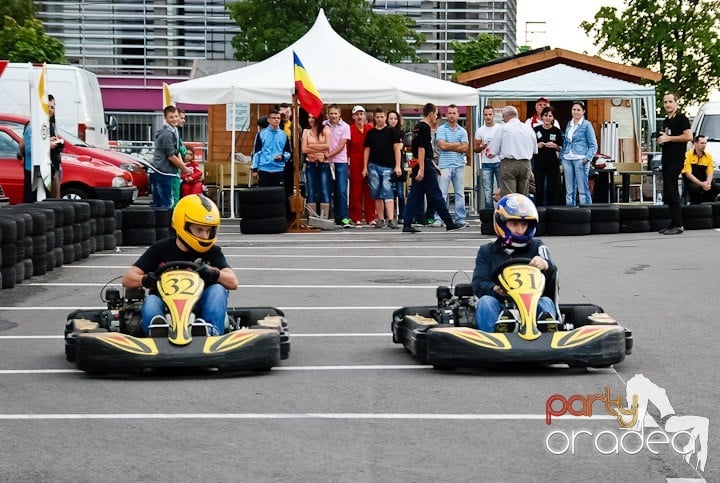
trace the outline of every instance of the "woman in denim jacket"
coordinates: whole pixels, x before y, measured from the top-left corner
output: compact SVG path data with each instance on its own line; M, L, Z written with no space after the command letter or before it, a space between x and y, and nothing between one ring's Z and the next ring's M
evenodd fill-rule
M576 192L578 192L580 204L591 204L592 201L588 184L588 174L590 166L590 162L596 154L598 146L596 136L592 124L583 117L586 110L583 102L575 101L572 105L571 113L572 119L568 124L564 136L564 141L562 151L562 162L566 192L566 206L576 206Z

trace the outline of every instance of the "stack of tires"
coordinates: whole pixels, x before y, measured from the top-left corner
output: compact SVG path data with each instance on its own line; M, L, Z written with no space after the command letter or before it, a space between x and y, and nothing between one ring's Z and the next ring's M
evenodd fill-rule
M81 235L80 230L80 224L75 222L76 216L76 209L73 203L65 201L55 200L42 201L42 204L52 207L56 212L56 224L55 228L56 246L59 245L60 249L56 251L56 267L58 259L63 264L70 264L80 259L81 251L79 240ZM79 242L74 242L76 235Z
M121 231L121 240L123 245L132 246L141 246L150 245L161 239L171 237L171 231L172 209L162 208L156 208L144 206L132 206L121 211L116 211L116 218L120 223L118 225Z
M712 207L713 224L714 229L715 228L719 228L720 226L720 201L716 202L707 203Z
M74 210L73 222L71 223L72 231L72 243L74 251L74 262L89 257L90 253L90 243L91 231L90 227L91 211L90 204L84 201L64 200L62 201L72 206Z
M122 233L122 244L128 246L142 246L154 244L156 240L156 213L154 209L150 207L140 206L132 206L122 210L122 223L121 227Z
M618 207L612 204L595 204L591 205L584 205L591 209L591 234L617 234L620 230L620 213Z
M649 231L654 232L658 232L658 231L669 227L671 223L670 212L669 206L665 205L648 205L648 213Z
M618 205L619 211L620 233L629 233L646 232L650 231L650 226L648 205L643 205L632 204L628 205Z
M58 201L56 202L44 202L32 204L44 210L49 210L53 212L54 220L52 228L48 225L47 247L48 251L48 264L53 260L55 268L62 266L63 263L71 263L74 259L74 253L71 262L65 262L65 258L63 248L65 244L65 230L66 218L74 216L74 212L73 208ZM51 229L53 233L52 237L48 234Z
M116 246L115 229L116 225L115 210L114 202L110 200L102 200L103 207L97 209L95 219L95 231L94 235L96 251L114 250ZM91 234L92 232L92 224L91 226Z
M254 188L242 188L238 190L240 225L240 231L244 234L269 234L286 233L288 224L286 214L286 196L284 187L258 187Z
M547 234L552 236L559 235L569 236L588 235L591 233L591 209L586 207L550 206L546 208L546 230Z
M491 236L495 235L493 220L494 208L484 208L479 210L479 217L481 225L480 226L480 230L482 235L487 235Z
M0 267L0 286L3 288L11 288L25 279L26 239L26 218L19 213L9 210L2 210L0 213L0 254L1 258ZM32 241L30 241L30 254L32 249ZM30 270L32 274L32 266Z
M682 206L682 217L684 229L688 230L711 229L713 228L713 206L708 203L702 203L704 204L686 205Z
M25 229L26 233L25 242L25 279L34 276L42 275L49 271L54 270L55 266L55 262L54 251L48 256L48 249L53 250L55 241L54 236L54 229L55 217L52 210L33 204L22 204L11 208L11 210L22 214L26 217L26 224ZM29 216L32 223L27 222Z

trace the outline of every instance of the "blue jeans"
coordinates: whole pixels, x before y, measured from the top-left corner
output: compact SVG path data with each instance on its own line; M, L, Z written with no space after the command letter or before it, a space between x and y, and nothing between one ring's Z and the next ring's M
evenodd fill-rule
M220 335L224 334L225 328L225 320L227 312L227 304L229 291L221 285L217 283L209 286L206 286L200 299L193 310L196 314L214 327L213 335ZM145 299L141 312L142 320L141 325L144 333L148 334L148 328L153 317L159 315L164 316L166 311L165 304L159 296L155 295L148 295Z
M396 199L397 205L398 214L397 219L402 220L404 212L405 204L405 183L400 181L393 183L393 191Z
M493 208L494 206L492 197L495 185L499 188L500 184L500 163L482 163L482 185L484 200L484 208ZM494 179L494 185L492 184Z
M588 175L590 166L589 162L585 163L583 159L575 160L563 159L562 162L564 178L565 178L566 198L566 206L576 206L576 190L579 194L580 204L591 204L592 202L588 182Z
M334 187L334 194L333 198L334 202L334 216L336 223L340 224L342 220L348 218L348 163L334 163L335 174Z
M173 196L174 176L160 174L152 172L154 173L150 173L149 180L151 185L152 195L152 201L151 206L161 208L171 208L173 205Z
M394 200L393 184L390 180L393 170L392 168L381 166L374 163L369 163L367 176L371 197L375 200ZM378 216L382 215L380 212Z
M494 332L494 326L502 309L501 301L494 296L484 295L478 299L476 307L476 320L477 328L486 332ZM537 311L538 315L544 311L550 313L557 320L557 316L556 307L552 299L548 297L541 297L539 301Z
M446 168L440 168L441 174L439 181L439 185L444 199L449 207L448 194L450 183L452 183L454 194L456 222L460 222L465 221L467 215L465 206L464 189L464 181L465 169L463 165L462 167ZM439 221L440 217L436 214L435 219Z
M432 166L426 166L424 170L424 176L421 182L413 179L407 201L403 218L404 223L404 227L409 228L417 214L422 211L423 204L422 199L427 195L428 208L434 208L446 226L451 226L453 221L439 187L437 174L435 170ZM416 168L413 172L413 177L418 172Z
M324 203L330 203L330 198L329 182L330 178L330 165L327 163L317 163L307 162L305 165L306 188L307 202L313 204L317 202Z

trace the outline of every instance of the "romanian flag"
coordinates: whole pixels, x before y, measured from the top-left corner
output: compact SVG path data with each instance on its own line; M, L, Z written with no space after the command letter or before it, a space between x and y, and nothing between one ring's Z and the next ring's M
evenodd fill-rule
M323 102L320 96L303 65L295 52L293 52L294 60L294 75L295 87L297 98L301 106L310 114L316 117L322 112Z
M9 62L8 60L0 60L0 75L1 77L3 72L7 66Z

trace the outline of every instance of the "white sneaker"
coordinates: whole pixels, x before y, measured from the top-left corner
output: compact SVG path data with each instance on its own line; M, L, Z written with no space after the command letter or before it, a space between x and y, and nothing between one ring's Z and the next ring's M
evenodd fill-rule
M440 227L444 226L443 222L439 220L435 220L430 226L435 227Z

